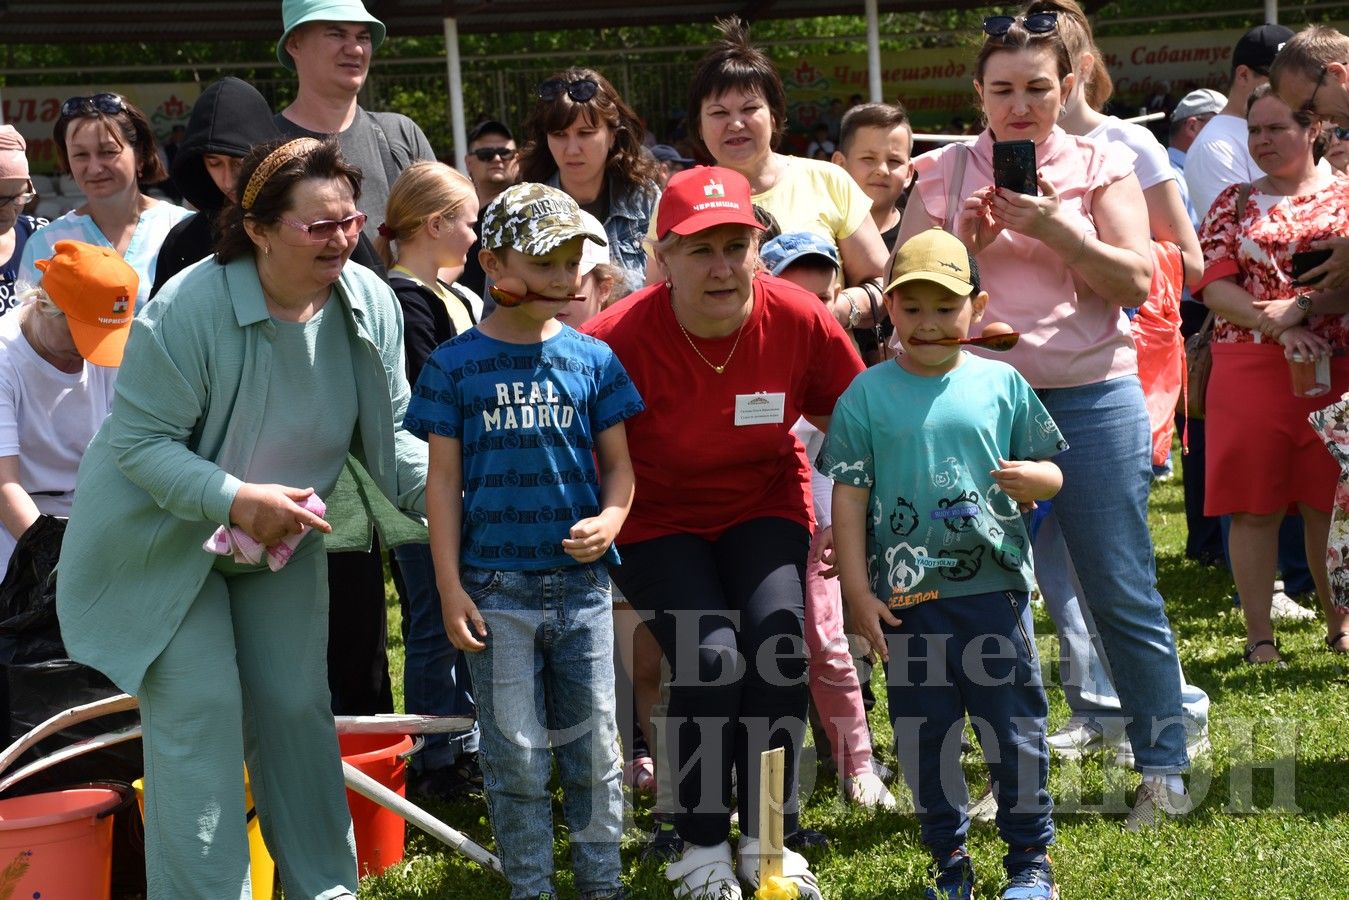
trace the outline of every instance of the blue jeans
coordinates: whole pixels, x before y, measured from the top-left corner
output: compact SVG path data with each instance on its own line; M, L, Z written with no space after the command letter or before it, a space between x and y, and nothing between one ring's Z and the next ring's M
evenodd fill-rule
M1174 774L1188 770L1182 711L1180 670L1174 637L1156 586L1155 561L1147 517L1151 472L1150 428L1141 387L1135 375L1078 387L1036 391L1070 446L1053 459L1063 472L1063 487L1052 503L1083 589L1082 598L1093 616L1118 692L1138 770L1146 774Z
M556 758L563 793L562 810L568 827L576 888L582 899L620 890L619 841L622 827L621 764L615 710L611 589L604 565L597 563L538 572L498 571L465 567L460 576L466 592L477 605L487 625L486 650L467 655L479 708L480 756L491 819L512 898L534 898L553 892L553 834L549 782L552 760Z
M403 634L405 646L404 705L406 713L445 716L473 716L475 711L467 659L449 641L443 621L430 550L428 544L405 544L394 549L406 604L403 614ZM421 773L453 765L461 754L478 752L479 732L476 723L470 731L457 735L438 734L426 736L423 752L412 758L414 769Z
M1074 716L1087 719L1101 729L1103 735L1113 744L1123 737L1124 725L1120 715L1120 700L1104 655L1091 611L1081 602L1082 590L1056 518L1051 511L1043 519L1034 539L1033 548L1036 578L1059 637L1060 678L1067 703ZM1192 734L1198 734L1207 728L1210 699L1202 688L1189 683L1181 671L1183 711Z
M916 801L923 842L940 860L965 842L970 822L967 814L968 792L961 765L961 736L967 711L980 739L998 802L996 823L1002 838L1014 851L1053 843L1052 801L1047 789L1048 761L1045 727L1048 706L1042 683L1027 593L1006 591L932 600L898 612L900 627L885 626L890 659L886 667L888 701L901 768Z

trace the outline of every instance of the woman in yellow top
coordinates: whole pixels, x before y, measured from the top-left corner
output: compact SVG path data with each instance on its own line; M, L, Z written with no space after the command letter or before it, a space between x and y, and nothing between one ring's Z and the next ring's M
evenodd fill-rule
M773 214L783 233L810 230L837 246L847 287L830 307L840 323L850 328L872 324L882 312L877 281L883 271L888 253L870 213L871 201L843 169L829 162L785 155L775 150L786 127L786 92L776 68L767 55L749 43L747 30L736 19L718 22L722 37L697 65L691 82L689 132L717 164L740 173L750 182L753 204Z

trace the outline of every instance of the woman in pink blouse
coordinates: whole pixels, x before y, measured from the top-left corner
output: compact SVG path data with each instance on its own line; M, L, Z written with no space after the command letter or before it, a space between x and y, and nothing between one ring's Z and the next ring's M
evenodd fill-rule
M974 84L989 125L971 146L953 144L914 159L919 189L905 212L899 242L936 224L954 231L975 254L990 296L985 319L1008 323L1023 336L1015 349L1003 355L1030 383L1071 446L1054 459L1064 471L1064 487L1053 503L1119 691L1137 768L1145 777L1135 801L1135 820L1150 823L1164 811L1180 811L1184 786L1178 774L1188 769L1175 641L1155 584L1155 564L1146 513L1151 473L1150 433L1132 340L1122 308L1139 305L1147 295L1151 274L1147 209L1128 148L1068 134L1057 124L1075 84L1074 65L1053 12L986 18L985 41L976 62ZM1008 139L1034 142L1039 194L1031 196L994 186L993 145Z
M1307 558L1327 620L1327 646L1339 652L1349 651L1349 614L1332 605L1324 560L1329 521L1339 468L1308 423L1307 415L1326 405L1328 397L1295 397L1287 359L1297 354L1309 360L1330 355L1330 398L1349 390L1349 361L1342 354L1349 341L1349 318L1344 313L1311 315L1311 288L1297 285L1292 278L1292 254L1323 238L1349 233L1349 182L1317 167L1312 154L1321 124L1311 113L1293 111L1266 86L1252 93L1247 112L1250 152L1265 175L1247 188L1247 203L1236 209L1243 186L1234 184L1220 194L1202 225L1200 235L1205 258L1202 299L1215 315L1212 373L1206 398L1208 453L1205 514L1231 515L1230 558L1247 630L1245 657L1249 663L1282 663L1270 619L1278 531L1286 511L1295 504L1304 518Z

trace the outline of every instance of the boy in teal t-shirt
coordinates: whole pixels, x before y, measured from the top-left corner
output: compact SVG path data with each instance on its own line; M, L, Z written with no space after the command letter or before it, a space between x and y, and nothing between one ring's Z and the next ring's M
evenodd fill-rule
M1046 848L1053 841L1052 804L1047 790L1046 699L1041 683L1028 600L1033 575L1023 511L1057 493L1063 476L1048 458L1067 447L1054 422L1024 379L1011 366L964 352L959 343L981 316L989 295L980 291L976 263L958 238L934 228L903 244L892 263L885 302L905 354L860 374L836 405L818 467L834 480L833 529L840 576L851 622L886 661L888 699L902 769L918 803L923 840L933 855L935 884L927 896L941 900L972 897L973 873L966 847L968 793L959 763L960 734L967 712L982 741L998 800L997 826L1007 845L1008 900L1048 900L1057 894Z

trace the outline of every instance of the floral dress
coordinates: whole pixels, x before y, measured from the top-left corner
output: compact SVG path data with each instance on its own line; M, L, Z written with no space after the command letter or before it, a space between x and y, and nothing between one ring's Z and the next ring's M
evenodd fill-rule
M1238 217L1236 207L1240 185L1231 185L1219 194L1199 231L1205 266L1203 285L1228 276L1259 301L1291 299L1296 293L1291 276L1292 253L1310 249L1311 242L1349 233L1349 179L1338 178L1314 192L1297 196L1268 195L1253 186L1245 208ZM1322 315L1309 317L1306 325L1335 349L1349 348L1349 315ZM1250 343L1258 340L1255 333L1215 315L1214 343Z
M1330 453L1342 469L1334 496L1327 551L1327 565L1332 601L1339 612L1349 612L1349 392L1329 406L1310 415L1309 420L1313 428L1322 439Z

